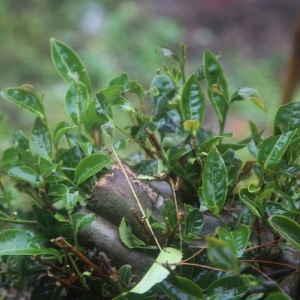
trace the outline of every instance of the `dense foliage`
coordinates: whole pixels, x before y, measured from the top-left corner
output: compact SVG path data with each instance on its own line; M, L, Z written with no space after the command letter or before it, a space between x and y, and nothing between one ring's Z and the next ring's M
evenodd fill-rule
M296 102L279 107L274 119L274 134L266 138L254 123L250 121L250 135L241 141L234 143L233 134L224 131L230 105L236 101L252 101L260 110L267 111L257 90L242 87L230 96L226 78L218 58L208 50L204 52L202 65L189 76L185 73L186 46L182 44L178 53L166 48L157 49L173 61L171 65L163 65L146 90L138 81L130 80L125 73L111 80L109 86L92 96L90 78L83 63L72 49L56 39L51 39L51 56L56 69L68 85L65 100L65 108L70 118L55 125L53 130L46 113L42 96L30 85L6 89L1 92L2 97L33 114L35 118L30 139L21 131L15 132L13 146L4 151L1 163L1 174L14 182L20 194L10 193L9 183L1 184L0 222L8 227L0 232L1 282L3 286L17 285L25 278L38 275L38 280L32 292L32 299L57 299L63 291L73 299L75 290L77 297L92 299L161 299L291 299L284 292L294 296L279 283L282 278L298 269L297 255L300 251L299 224L299 150L300 103ZM164 246L158 241L147 244L134 236L125 221L120 224L120 239L130 248L142 248L156 257L156 261L143 278L131 273L131 267L126 264L117 270L109 259L109 253L101 254L100 261L78 241L78 235L82 230L88 228L95 218L95 214L78 212L79 208L85 206L87 195L91 193L97 181L108 171L119 156L143 179L151 181L168 181L174 196L165 201L162 211L163 220L156 220L149 210L142 213L151 233L165 236ZM202 127L206 111L207 98L212 105L218 121L217 134ZM14 210L15 196L25 202L29 195L33 209L27 213ZM254 159L243 161L235 152L247 146ZM287 258L285 253L293 253L292 258ZM150 98L153 109L149 109ZM276 252L276 261L272 256Z

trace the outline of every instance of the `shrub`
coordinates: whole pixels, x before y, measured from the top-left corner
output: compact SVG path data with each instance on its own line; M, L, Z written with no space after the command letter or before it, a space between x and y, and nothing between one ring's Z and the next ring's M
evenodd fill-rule
M69 298L108 299L245 299L284 299L297 298L297 278L292 277L298 268L300 244L298 217L299 213L299 152L300 102L280 106L274 118L274 134L266 139L254 123L250 121L250 133L243 141L235 142L232 134L224 131L228 111L233 101L251 101L260 109L267 111L260 96L253 88L242 88L229 96L227 81L218 58L210 51L205 51L202 65L189 76L185 74L186 46L182 44L178 53L166 48L157 49L172 61L172 65L163 65L151 82L150 88L146 89L138 82L129 79L126 73L111 80L109 86L92 96L90 78L81 60L71 48L56 39L51 39L51 53L53 62L58 72L68 85L64 106L71 120L58 122L52 131L42 97L31 85L6 89L0 93L3 98L32 113L35 117L30 139L21 131L15 132L13 146L4 151L1 166L1 174L12 181L20 193L11 193L9 183L1 184L2 194L0 221L8 226L0 232L1 277L2 285L12 286L31 276L38 276L32 292L32 299L57 299L64 292ZM211 102L218 121L218 134L203 128L207 100ZM16 198L22 203L28 194L33 208L28 212L15 210ZM254 159L244 161L237 156L237 151L248 147ZM283 279L285 275L295 286L289 287ZM164 191L156 185L163 181ZM152 99L152 109L147 103Z

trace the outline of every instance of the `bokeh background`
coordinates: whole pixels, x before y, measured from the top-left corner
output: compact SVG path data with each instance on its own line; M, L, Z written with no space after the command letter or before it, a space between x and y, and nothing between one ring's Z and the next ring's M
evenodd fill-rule
M152 0L123 1L119 0L48 0L0 0L0 89L25 84L31 84L41 93L45 94L45 103L52 119L56 121L66 117L62 108L66 90L66 86L55 70L50 58L49 39L54 37L66 43L76 50L84 62L91 76L94 92L106 87L110 79L126 71L131 79L140 81L147 87L157 70L166 59L154 50L159 46L167 46L177 51L180 41L188 45L188 71L193 72L201 65L203 51L208 48L215 53L220 53L220 58L228 78L230 91L234 92L237 88L245 86L256 88L263 98L268 109L268 113L259 112L251 103L235 103L231 109L228 130L233 131L237 138L244 137L248 129L248 119L258 122L261 129L270 125L279 102L281 93L281 82L291 48L291 43L299 4L294 0ZM33 118L29 113L20 113L19 109L0 98L1 112L0 126L1 150L10 144L11 134L17 129L30 130ZM213 116L206 121L206 127L213 127L215 121Z

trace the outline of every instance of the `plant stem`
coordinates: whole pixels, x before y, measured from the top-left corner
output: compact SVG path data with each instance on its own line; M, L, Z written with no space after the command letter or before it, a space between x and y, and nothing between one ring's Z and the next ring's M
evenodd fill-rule
M74 237L74 243L76 248L80 248L79 247L77 236L77 233L75 229L75 225L73 221L72 214L72 212L69 212L68 216L69 215L70 224L72 229L73 239Z
M115 124L115 127L125 135L132 141L136 143L141 146L146 153L151 159L154 159L155 157L152 152L151 149L144 144L139 141L135 139L129 134L124 130Z
M17 224L21 224L36 225L37 223L37 221L25 220L20 219L16 219L4 218L0 217L0 222L11 223Z
M180 68L182 75L182 81L184 85L186 81L185 74L185 68L186 56L186 52L187 48L185 44L181 43L180 45L180 49L181 55L182 60L180 60Z
M83 281L83 277L78 268L71 255L69 254L68 253L68 257L71 262L72 265L75 271L79 277L80 278L80 282L81 282L84 288L89 289L89 287L85 281L84 279Z
M146 128L146 131L152 144L155 148L157 151L159 156L163 161L166 165L169 165L169 162L167 157L163 149L155 136L153 131L148 128Z
M1 180L0 181L0 188L2 192L4 198L7 204L8 208L8 209L10 212L11 214L13 210L10 200L4 187Z
M60 237L61 238L52 239L51 242L57 245L69 253L71 253L75 256L82 261L95 272L95 275L101 277L99 278L107 279L108 277L108 275L104 273L102 269L92 262L87 258L78 250L68 243L64 238Z
M223 226L229 231L230 231L229 227L227 225L222 219L219 214L219 213L215 214L214 215Z

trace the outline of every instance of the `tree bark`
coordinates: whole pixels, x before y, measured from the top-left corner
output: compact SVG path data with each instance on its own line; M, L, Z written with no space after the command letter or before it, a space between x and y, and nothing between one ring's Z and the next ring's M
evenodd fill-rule
M134 275L135 274L141 275L145 274L154 261L156 252L150 252L140 251L132 249L127 248L122 242L119 236L118 226L115 225L106 219L96 214L95 218L91 225L86 228L80 232L79 239L80 244L90 247L96 246L99 251L104 252L108 257L111 260L112 266L119 268L124 264L128 264L132 266ZM80 213L87 214L92 212L86 208L80 209Z
M148 270L157 255L157 251L140 251L133 249L128 249L122 242L120 238L118 229L121 222L124 217L137 237L145 242L149 242L151 237L142 225L142 216L129 184L123 172L118 165L114 165L111 172L107 174L98 181L93 192L87 202L86 208L79 209L78 213L85 214L93 212L96 216L92 224L79 233L79 240L81 244L88 247L94 245L108 256L112 262L113 266L119 267L125 264L130 264L135 274L142 275ZM167 195L170 196L171 192L170 186L166 183L157 183L155 187L150 185L147 181L138 180L136 174L124 164L125 170L129 178L135 192L145 213L149 208L152 212L151 216L156 220L162 221L163 217L161 211ZM161 236L160 240L163 244L166 238ZM140 222L135 216L139 214ZM158 192L159 188L163 190L163 193Z

